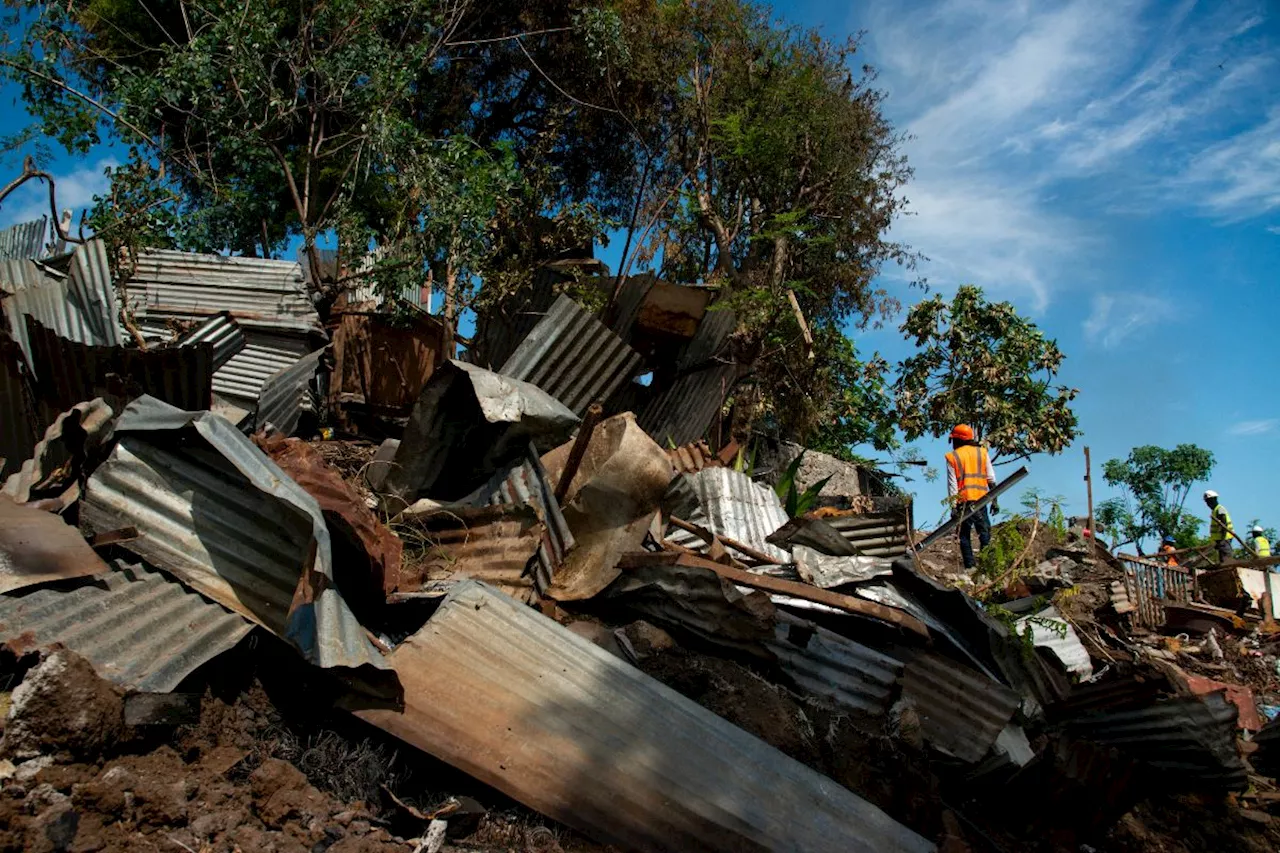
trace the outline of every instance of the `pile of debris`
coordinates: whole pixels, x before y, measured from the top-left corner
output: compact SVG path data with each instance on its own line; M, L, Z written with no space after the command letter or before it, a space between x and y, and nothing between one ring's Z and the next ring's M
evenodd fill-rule
M143 839L189 849L438 850L447 845L546 848L884 850L1199 849L1156 825L1176 796L1213 818L1216 843L1267 850L1280 833L1267 814L1280 792L1266 773L1269 740L1255 706L1276 704L1272 621L1227 616L1150 584L1147 575L1087 540L1041 552L1034 571L979 602L973 579L929 567L931 549L948 531L916 537L909 499L874 493L854 469L814 512L790 518L773 485L748 475L736 443L706 436L736 366L719 361L733 316L657 281L627 287L612 316L596 316L553 292L530 329L488 329L488 352L506 352L500 371L445 356L432 321L401 326L392 352L369 311L255 389L235 398L224 334L285 338L282 316L295 311L297 335L325 337L271 279L237 271L237 285L213 294L165 272L178 259L162 252L130 280L148 288L134 316L280 295L274 327L219 313L154 353L178 352L196 336L212 383L208 405L174 405L190 387L117 367L147 351L105 341L106 367L89 362L79 388L112 387L57 414L5 483L0 504L0 660L11 690L0 764L10 847L58 850L125 849ZM373 739L384 756L400 745L431 781L412 794L375 768L362 785L339 787L290 749L265 749L264 726L293 726L291 712L254 697L265 688L327 715L308 741ZM62 377L81 349L17 349L38 377ZM315 439L326 420L348 431L375 419L382 434ZM5 298L10 328L41 335L32 312ZM90 282L84 246L71 258L67 281ZM326 352L355 339L342 364L324 381ZM227 685L226 672L248 667L262 685ZM494 814L516 815L517 833L499 839ZM381 361L417 371L397 385ZM808 458L814 477L841 462Z

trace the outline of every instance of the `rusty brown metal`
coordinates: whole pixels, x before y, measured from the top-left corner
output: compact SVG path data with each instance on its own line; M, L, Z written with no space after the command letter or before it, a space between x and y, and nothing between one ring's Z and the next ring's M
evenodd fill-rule
M705 441L698 441L667 451L675 470L679 473L695 473L709 467L722 467L722 461L710 449Z
M544 526L532 505L499 504L484 507L462 506L417 506L409 508L392 522L392 527L406 544L406 551L395 576L388 578L387 593L391 601L424 595L443 595L459 580L471 578L492 584L518 600L528 602L537 599L534 577L528 566L542 544Z
M500 790L529 807L607 843L638 851L839 851L843 853L926 853L935 847L853 793L738 728L535 611L477 582L460 583L420 631L403 642L389 658L404 688L404 710L359 711L361 718Z
M674 516L670 516L668 520L672 525L682 530L693 533L703 539L709 545L713 545L717 540L724 545L737 551L749 558L763 564L770 565L775 565L779 564L777 559L772 556L726 536L719 536L704 528Z
M46 582L106 573L110 569L85 541L76 528L67 524L60 516L17 504L0 496L0 594Z
M374 414L393 417L406 417L431 375L445 357L447 334L443 323L427 314L415 313L404 323L392 323L388 316L374 313L347 312L341 315L333 335L334 372L330 387L334 401L345 406L362 406Z
M597 401L588 407L558 481L554 494L556 501L562 503L579 468L596 426L602 418L604 408Z
M403 544L374 514L365 504L362 496L337 473L313 447L296 438L268 437L254 436L255 442L280 468L317 501L324 515L332 537L336 561L345 564L347 577L354 573L369 579L370 588L380 594L386 591L388 581L399 576ZM351 565L357 560L364 560L362 565ZM346 595L351 596L354 591L349 589Z

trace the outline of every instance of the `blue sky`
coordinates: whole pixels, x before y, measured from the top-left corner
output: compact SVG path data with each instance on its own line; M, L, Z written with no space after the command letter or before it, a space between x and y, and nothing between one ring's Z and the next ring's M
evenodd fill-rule
M1219 460L1212 483L1240 526L1255 516L1280 527L1280 406L1277 401L1277 279L1280 268L1280 5L1262 2L1000 2L945 0L836 3L812 1L779 8L780 14L834 37L865 30L862 58L878 68L889 117L914 137L906 146L916 177L906 191L912 213L892 233L930 258L921 271L939 293L970 282L1013 302L1058 341L1068 356L1061 379L1081 391L1077 407L1084 436L1063 456L1033 458L1030 485L1067 497L1069 513L1085 513L1082 446L1090 445L1096 467L1138 445L1192 442L1212 450ZM53 161L62 207L80 207L106 188L101 169L120 158L105 148L77 160L62 155ZM33 188L12 197L0 211L0 227L44 212L46 198ZM926 525L940 516L944 484L916 479L917 521ZM894 361L908 351L894 328L857 336L862 352L878 350ZM9 127L24 121L5 89L0 118ZM920 297L902 279L888 278L884 284L907 303ZM942 441L917 444L935 466L945 451ZM1110 493L1097 476L1095 501ZM603 256L614 261L617 242Z

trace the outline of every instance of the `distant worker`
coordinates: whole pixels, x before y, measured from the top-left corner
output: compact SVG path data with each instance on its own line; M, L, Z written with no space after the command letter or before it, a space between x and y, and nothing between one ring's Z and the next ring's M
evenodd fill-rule
M1219 564L1232 558L1233 549L1231 543L1233 536L1233 525L1229 514L1225 507L1219 503L1219 494L1213 490L1206 490L1204 494L1204 500L1210 510L1210 531L1209 540L1216 548Z
M948 497L951 504L953 517L968 511L968 505L978 501L987 495L996 480L987 449L977 443L973 429L969 425L961 424L954 428L950 435L953 451L947 454ZM991 537L990 517L985 506L961 521L959 531L961 555L966 570L973 569L976 563L971 541L971 533L976 527L980 551L989 545ZM998 503L992 500L991 511L998 514Z
M1158 551L1159 556L1167 566L1178 566L1178 561L1173 555L1176 551L1175 540L1171 537L1165 537Z
M1256 557L1271 557L1271 548L1269 540L1265 537L1263 528L1259 525L1254 525L1251 531L1251 538L1250 545L1254 550Z

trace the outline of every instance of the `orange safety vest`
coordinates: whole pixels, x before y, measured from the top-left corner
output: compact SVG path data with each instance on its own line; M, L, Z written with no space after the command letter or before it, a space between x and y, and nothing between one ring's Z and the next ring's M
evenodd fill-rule
M1159 550L1159 554L1163 555L1170 554L1176 550L1173 546L1162 545ZM1176 557L1172 556L1165 556L1164 559L1167 566L1179 566Z
M989 485L986 474L988 456L986 448L974 445L964 445L945 456L954 474L957 487L956 500L961 503L977 501L988 493Z

